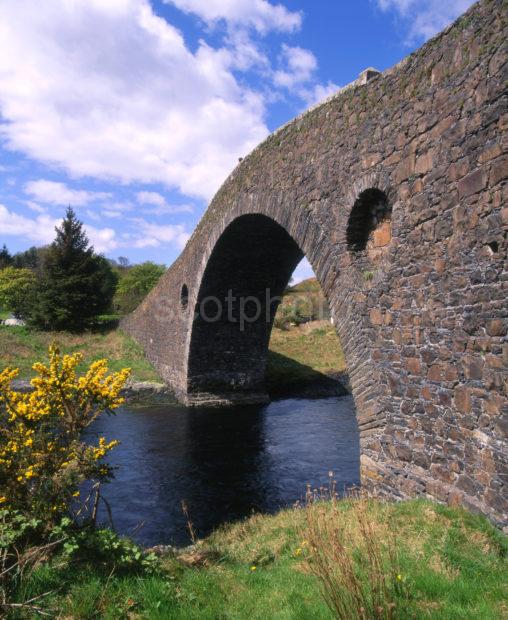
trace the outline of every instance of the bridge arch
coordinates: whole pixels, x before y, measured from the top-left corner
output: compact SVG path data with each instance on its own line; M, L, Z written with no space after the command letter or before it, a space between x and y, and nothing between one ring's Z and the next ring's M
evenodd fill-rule
M194 305L194 314L189 320L187 350L187 402L208 403L259 402L267 399L264 387L264 380L269 340L277 307L294 270L306 254L321 285L329 267L319 254L326 253L323 245L318 253L314 246L309 246L308 219L292 225L296 239L281 224L266 214L253 212L235 217L225 227L206 259ZM340 337L347 343L349 334L362 332L361 320L365 313L349 313L345 319L332 309L347 304L347 291L341 290L342 294L333 299L326 295ZM345 350L349 365L354 369L356 358L368 358L368 351L361 351L357 342L352 352ZM292 213L303 218L302 211L295 208Z

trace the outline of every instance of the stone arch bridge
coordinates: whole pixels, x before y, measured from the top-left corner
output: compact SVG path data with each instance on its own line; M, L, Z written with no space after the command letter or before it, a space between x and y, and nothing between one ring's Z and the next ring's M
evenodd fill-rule
M393 496L425 495L470 506L506 526L508 471L506 434L508 429L507 254L507 107L506 4L501 0L483 0L427 45L385 73L368 72L359 80L272 134L237 166L216 195L183 252L139 308L123 321L123 327L138 340L164 379L187 404L262 401L265 397L263 384L267 347L277 301L299 260L306 254L326 295L347 360L361 437L362 484Z

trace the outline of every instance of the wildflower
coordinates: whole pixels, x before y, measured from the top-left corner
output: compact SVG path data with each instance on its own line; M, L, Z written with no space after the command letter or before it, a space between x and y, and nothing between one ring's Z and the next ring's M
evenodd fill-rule
M402 579L402 577L399 573L397 576L397 580L401 581Z
M252 571L256 571L257 567L258 566L252 565L250 569Z
M0 496L0 504L5 503L7 502L7 498L4 496Z
M302 549L301 548L297 548L295 551L295 555L298 556L302 553Z

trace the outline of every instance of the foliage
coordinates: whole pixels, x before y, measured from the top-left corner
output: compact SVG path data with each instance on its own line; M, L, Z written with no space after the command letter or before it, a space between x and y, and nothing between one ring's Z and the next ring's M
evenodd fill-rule
M310 278L287 289L279 306L275 317L274 326L280 329L287 329L294 325L298 325L315 320L327 320L330 316L330 309L326 299L316 278Z
M114 534L101 536L90 530L90 523L80 527L68 517L73 504L79 503L79 487L86 480L106 481L112 474L104 458L117 442L100 437L96 445L85 443L81 433L104 411L113 411L124 401L119 393L130 373L129 368L109 375L106 360L99 360L91 364L83 376L78 376L76 369L81 360L81 354L61 356L56 346L50 346L48 364L38 363L32 365L37 374L31 381L32 391L20 392L12 389L11 384L18 373L17 369L8 367L0 373L0 611L17 607L39 611L31 602L13 603L10 599L13 591L17 590L25 574L47 559L56 548L63 544L63 553L69 555L83 554L94 546L102 552L116 550L116 561L132 567L143 560L131 543L116 542Z
M0 306L11 311L17 316L24 316L30 297L35 286L36 280L34 273L28 269L9 266L0 270Z
M65 541L63 545L63 555L69 559L92 562L105 568L115 566L115 571L134 572L140 571L146 574L156 571L157 565L156 556L151 552L146 552L129 538L120 536L110 529L106 528L95 528L88 524L83 527L74 527L72 521L68 518L63 518L60 527L53 529L52 537L57 539L60 535Z
M104 257L95 254L80 223L70 207L60 227L56 228L56 239L46 251L40 274L31 301L27 319L31 325L44 330L65 329L71 331L80 331L90 324L97 315L105 313L110 307L117 281L117 277Z
M12 258L12 262L15 267L22 268L26 268L35 271L39 270L43 262L47 247L42 247L38 248L32 245L28 250L14 254Z
M0 269L4 269L4 268L12 265L13 260L11 255L8 250L6 245L4 243L3 246L1 250L0 251Z
M147 261L122 271L114 300L114 307L122 314L126 314L134 310L157 283L160 278L166 270L164 265L160 265Z
M81 360L81 354L61 356L57 348L51 346L49 352L49 364L36 363L33 367L37 374L31 381L33 391L25 393L12 390L11 383L18 373L17 369L7 368L0 373L0 506L41 519L45 528L51 528L68 510L73 498L77 496L79 484L88 479L107 480L111 473L110 469L104 462L104 457L117 443L101 437L95 446L84 443L80 435L102 412L115 410L124 401L119 394L130 372L126 369L109 375L106 360L94 361L83 376L77 376L76 368Z
M291 325L299 325L309 321L312 317L308 314L305 314L305 309L303 308L301 303L289 303L285 304L281 304L276 314L274 321L274 326L279 329L286 329Z

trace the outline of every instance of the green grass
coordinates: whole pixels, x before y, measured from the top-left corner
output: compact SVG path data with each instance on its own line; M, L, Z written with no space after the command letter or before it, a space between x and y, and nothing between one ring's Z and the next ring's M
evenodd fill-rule
M334 327L330 323L322 321L287 330L273 329L270 344L270 350L311 368L322 373L346 371L345 358Z
M316 383L322 383L327 381L327 375L346 372L346 365L344 355L334 328L331 324L323 321L292 328L288 330L273 329L269 347L269 353L267 365L266 382L269 393L290 392L293 386L297 388Z
M108 358L110 370L116 371L126 367L132 368L132 379L140 381L161 381L156 372L144 356L142 349L134 340L119 330L106 330L102 332L86 332L82 334L72 334L65 332L40 332L23 327L10 327L0 326L0 368L7 366L14 366L20 369L19 378L27 379L33 376L32 365L37 361L44 361L47 357L48 346L55 341L63 353L82 352L83 360L78 369L81 372L85 371L89 364L97 359Z
M195 551L163 558L161 572L152 576L120 575L97 566L69 566L56 558L52 565L42 565L28 578L19 598L32 596L52 590L53 594L44 599L44 608L59 617L80 619L91 618L133 618L199 620L213 619L250 620L329 619L333 617L323 601L318 581L309 570L309 552L305 542L305 509L290 509L273 516L256 515L245 521L222 528L196 546ZM407 598L397 606L395 618L471 619L496 620L507 615L507 538L484 519L458 508L444 507L421 500L384 504L371 502L373 521L383 527L388 523L397 536L398 555ZM340 511L341 518L355 521L350 502L344 501Z
M72 334L64 332L40 332L23 327L10 327L0 326L0 369L6 366L14 366L20 368L20 378L27 379L33 376L32 366L35 362L46 359L49 344L56 342L64 353L82 352L84 358L78 369L81 373L92 361L106 357L109 361L111 370L119 370L125 367L131 367L133 380L146 381L161 381L156 372L146 359L140 346L131 338L117 329L79 334ZM305 326L284 331L274 328L272 334L267 372L267 386L296 386L319 379L325 373L345 370L345 361L335 330L329 323L323 322L313 329Z

